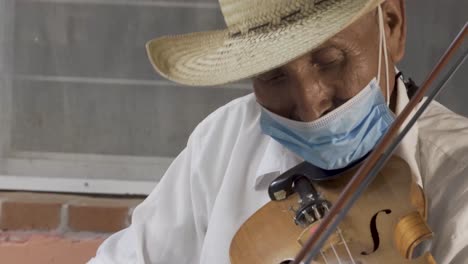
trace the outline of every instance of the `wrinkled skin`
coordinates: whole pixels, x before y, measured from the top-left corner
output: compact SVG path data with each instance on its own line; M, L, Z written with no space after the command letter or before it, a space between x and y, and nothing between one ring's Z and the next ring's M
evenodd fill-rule
M358 93L369 83L371 79L377 76L378 66L379 31L377 9L364 16L311 52L296 59L285 65L254 77L253 81L254 91L258 102L271 111L284 117L299 121L309 122L315 120L339 106ZM391 107L394 107L396 93L392 93L395 81L394 66L403 58L406 36L404 0L387 0L382 5L389 63L390 91L392 95ZM385 67L382 59L382 70L380 84L383 94L386 95Z

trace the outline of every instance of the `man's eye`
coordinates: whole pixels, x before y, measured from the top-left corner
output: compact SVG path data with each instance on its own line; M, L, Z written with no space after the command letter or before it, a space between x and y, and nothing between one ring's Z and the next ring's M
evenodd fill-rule
M321 68L335 65L336 64L340 61L339 60L338 58L334 59L331 59L322 61L317 64L321 67Z
M329 57L321 58L316 60L316 64L321 68L323 68L339 64L342 61L343 57L341 56L327 56Z
M330 49L323 52L316 54L313 59L313 63L319 67L319 68L324 69L338 65L342 62L344 57L342 52L336 49Z

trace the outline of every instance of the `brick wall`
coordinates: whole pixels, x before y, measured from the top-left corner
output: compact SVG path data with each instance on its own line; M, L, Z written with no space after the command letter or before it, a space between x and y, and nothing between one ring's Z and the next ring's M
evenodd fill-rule
M141 202L143 198L93 197L78 195L50 194L46 193L0 192L0 264L27 264L31 263L38 264L67 263L67 264L84 263L95 254L96 249L103 240L111 234L128 226L130 223L132 210Z

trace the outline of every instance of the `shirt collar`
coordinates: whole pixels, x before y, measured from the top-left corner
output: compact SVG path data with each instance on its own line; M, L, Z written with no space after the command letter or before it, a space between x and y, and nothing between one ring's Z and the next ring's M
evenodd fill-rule
M261 189L282 173L293 167L303 161L302 159L270 137L265 135L268 139L267 147L257 169L255 178L254 187L256 190ZM404 138L395 152L396 155L407 161L407 162L411 169L416 182L421 185L421 178L418 166L416 160L416 149L418 137L418 128L416 123ZM397 79L397 99L395 111L397 115L401 113L409 101L405 85L401 79ZM407 121L403 124L406 125Z

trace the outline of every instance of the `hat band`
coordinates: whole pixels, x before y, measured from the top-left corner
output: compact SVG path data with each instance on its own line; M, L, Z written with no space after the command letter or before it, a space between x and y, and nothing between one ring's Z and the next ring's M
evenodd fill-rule
M258 25L254 25L249 27L245 30L238 30L231 32L229 36L233 38L239 37L248 34L253 34L264 33L271 29L287 25L287 24L294 23L301 20L305 18L309 15L311 10L315 7L329 0L311 0L312 3L306 4L301 8L292 11L287 14L280 17L279 22L277 19L272 19L272 21L268 22ZM276 24L275 21L278 21Z

